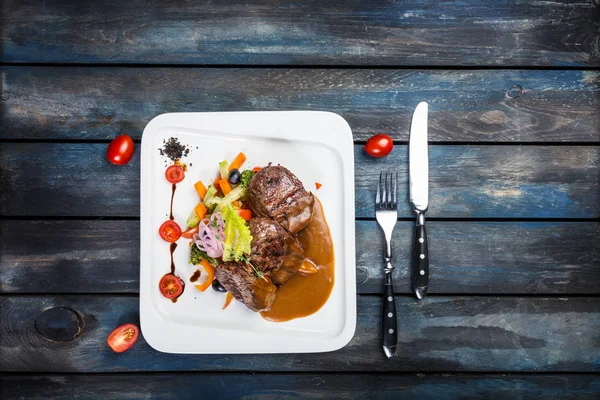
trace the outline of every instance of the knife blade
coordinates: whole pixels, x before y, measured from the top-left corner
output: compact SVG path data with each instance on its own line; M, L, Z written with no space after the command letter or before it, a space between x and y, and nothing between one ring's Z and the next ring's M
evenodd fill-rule
M428 290L429 267L428 245L425 226L425 213L429 205L428 198L429 176L428 153L428 106L427 102L420 102L414 112L411 125L409 144L409 199L412 204L416 214L416 222L413 243L413 288L418 299L424 298Z

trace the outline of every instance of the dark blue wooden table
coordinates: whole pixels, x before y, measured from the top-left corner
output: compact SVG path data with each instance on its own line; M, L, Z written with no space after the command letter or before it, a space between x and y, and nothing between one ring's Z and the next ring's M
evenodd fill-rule
M369 1L215 2L172 0L94 1L0 0L0 395L1 399L86 398L361 398L455 399L459 398L596 399L600 397L600 6L599 1ZM142 339L127 353L116 355L105 344L108 333L121 323L138 321L139 263L139 152L127 166L115 167L104 159L107 144L117 134L130 134L138 144L144 126L152 117L165 112L295 109L339 112L350 124L355 137L358 319L355 337L346 348L332 353L279 355L161 355ZM398 168L403 199L407 190L407 139L411 113L419 100L430 103L430 211L431 281L429 298L418 303L410 293L410 246L412 217L407 203L402 205L393 245L397 256L396 282L400 346L396 358L385 360L379 342L382 239L374 220L372 183L381 169ZM391 156L372 160L361 150L368 137L381 131L390 134L397 143Z

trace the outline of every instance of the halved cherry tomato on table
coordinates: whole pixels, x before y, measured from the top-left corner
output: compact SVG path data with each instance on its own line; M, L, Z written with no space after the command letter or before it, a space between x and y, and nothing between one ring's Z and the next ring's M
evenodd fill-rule
M181 295L183 291L184 285L183 281L180 278L173 274L169 273L162 277L159 283L159 289L162 295L168 299L175 299Z
M393 147L393 142L391 137L385 134L378 134L371 137L367 142L365 146L365 151L370 155L377 158L386 156L392 151Z
M175 184L180 182L184 179L185 175L185 173L184 168L179 165L171 165L166 169L165 174L166 179L171 183Z
M194 235L198 233L199 231L199 226L196 226L196 227L188 229L185 231L181 233L181 237L188 239L192 239Z
M107 149L106 158L112 163L118 165L123 165L128 163L132 157L134 153L134 143L131 137L127 135L119 135L112 140Z
M109 335L107 339L107 343L112 350L117 353L121 353L126 351L134 345L138 338L139 334L139 329L136 325L132 324L125 324L118 327L112 331Z
M181 229L177 223L171 220L167 220L161 225L159 229L159 233L162 239L166 241L171 243L177 241L180 237L182 232Z

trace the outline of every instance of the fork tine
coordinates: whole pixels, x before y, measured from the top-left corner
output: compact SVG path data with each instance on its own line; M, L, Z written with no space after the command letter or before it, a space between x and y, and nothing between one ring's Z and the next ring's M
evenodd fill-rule
M378 182L377 189L375 204L377 208L378 207L381 205L381 187L382 177L382 173L380 173L380 177Z
M384 175L383 171L380 176L382 186L381 209L385 209L387 205L386 203L387 201L387 174Z
M386 172L385 177L385 185L386 195L385 208L388 209L389 209L390 198L391 192L390 194L389 178L389 174L390 173Z
M397 208L398 203L397 198L398 177L398 173L399 172L395 171L395 177L394 186L393 191L394 189L393 196L393 207L396 208Z

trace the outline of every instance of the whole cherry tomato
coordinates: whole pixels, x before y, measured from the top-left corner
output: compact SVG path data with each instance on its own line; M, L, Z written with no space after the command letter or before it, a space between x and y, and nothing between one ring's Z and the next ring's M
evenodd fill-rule
M139 334L139 329L136 325L132 324L125 324L118 327L111 332L107 339L108 344L112 350L118 353L121 353L126 351L134 345L138 338Z
M162 239L166 241L171 243L177 241L180 237L182 232L181 229L177 223L171 220L167 220L161 225L159 229L159 233Z
M367 142L365 146L365 151L370 155L377 158L383 157L387 155L392 151L393 147L393 142L391 137L385 134L378 134L371 137Z
M118 165L123 165L128 163L132 157L134 152L134 143L131 137L127 135L119 135L111 141L107 149L106 155L108 160L112 163Z
M184 168L179 165L171 165L166 169L165 174L166 179L171 183L175 184L180 182L184 179L185 175Z

